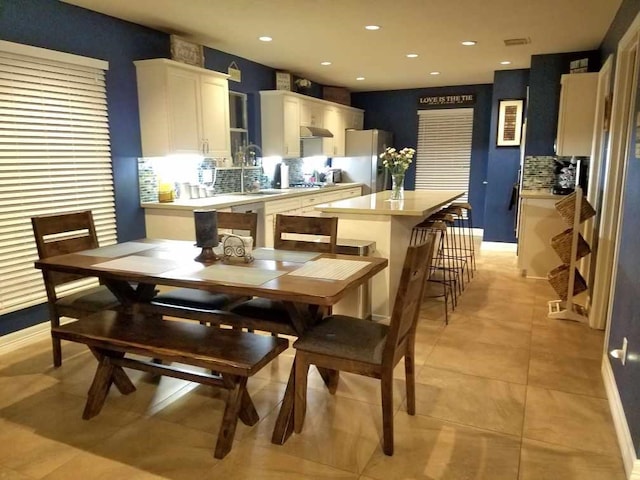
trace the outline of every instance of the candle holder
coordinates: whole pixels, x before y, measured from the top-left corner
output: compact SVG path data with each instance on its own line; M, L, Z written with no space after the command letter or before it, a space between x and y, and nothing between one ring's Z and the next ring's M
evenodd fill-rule
M196 240L196 246L202 248L201 253L194 260L203 263L212 263L219 260L219 256L212 249L218 245L217 210L194 210L194 217Z

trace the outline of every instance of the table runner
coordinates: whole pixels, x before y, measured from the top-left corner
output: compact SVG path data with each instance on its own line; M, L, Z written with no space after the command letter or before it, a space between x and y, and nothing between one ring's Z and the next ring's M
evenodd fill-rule
M288 274L294 276L328 279L331 280L343 280L349 277L361 269L369 265L369 262L364 261L337 259L321 258L314 261L310 261L300 268Z

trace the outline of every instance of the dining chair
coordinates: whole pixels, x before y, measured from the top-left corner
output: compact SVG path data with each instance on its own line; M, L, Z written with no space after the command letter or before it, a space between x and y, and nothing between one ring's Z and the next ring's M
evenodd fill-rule
M338 217L318 217L285 215L277 214L274 236L274 248L278 249L324 253L336 253ZM240 303L229 310L240 317L239 321L246 328L268 331L275 334L298 335L288 311L282 302L255 296L253 299Z
M199 321L203 323L216 323L211 321L213 311L225 309L237 302L248 300L247 296L235 296L226 294L209 292L202 290L186 288L178 288L155 296L149 305L145 305L141 308L147 312ZM218 233L221 237L225 233L236 232L234 233L251 236L255 241L257 233L258 214L249 212L217 212L217 219Z
M49 257L97 248L99 247L93 216L91 210L76 212L32 217L31 221L38 254L40 259L45 259ZM116 308L120 305L119 301L109 290L106 286L101 285L70 294L63 294L60 290L66 285L86 277L79 275L48 271L42 268L42 274L48 301L49 318L52 328L59 327L61 317L79 318L106 309ZM60 367L62 362L61 340L52 337L53 357L54 367Z
M338 315L326 317L307 330L293 345L296 350L295 367L294 431L301 434L306 412L306 396L308 371L310 365L372 377L381 380L383 438L383 450L386 455L392 455L394 450L393 429L393 369L404 356L407 412L411 415L415 415L415 369L414 358L416 325L424 290L436 243L434 233L429 233L422 244L408 247L391 318L389 325L347 316Z

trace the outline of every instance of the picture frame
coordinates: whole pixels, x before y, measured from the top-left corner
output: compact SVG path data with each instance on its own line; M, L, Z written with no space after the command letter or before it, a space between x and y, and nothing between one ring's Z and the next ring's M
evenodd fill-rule
M504 99L499 101L498 129L497 134L496 146L501 147L507 147L520 146L522 138L522 131L524 103L524 99Z
M203 68L204 66L204 52L202 46L186 40L175 35L170 35L170 45L171 59L183 63Z
M292 89L292 78L291 73L282 71L275 71L276 81L276 90L280 90L291 91Z

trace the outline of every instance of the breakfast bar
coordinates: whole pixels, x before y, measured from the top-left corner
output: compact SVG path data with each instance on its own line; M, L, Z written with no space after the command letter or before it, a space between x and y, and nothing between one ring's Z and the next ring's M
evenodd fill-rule
M464 195L465 191L441 190L430 190L426 191L405 191L403 200L389 200L390 191L385 191L374 194L319 205L314 208L326 216L335 216L339 217L338 236L358 240L373 240L377 243L375 256L387 258L389 262L388 268L372 279L371 291L373 320L381 320L390 318L406 251L410 243L412 230L415 225L444 206ZM333 308L335 313L355 315L351 309L357 302L342 301Z

